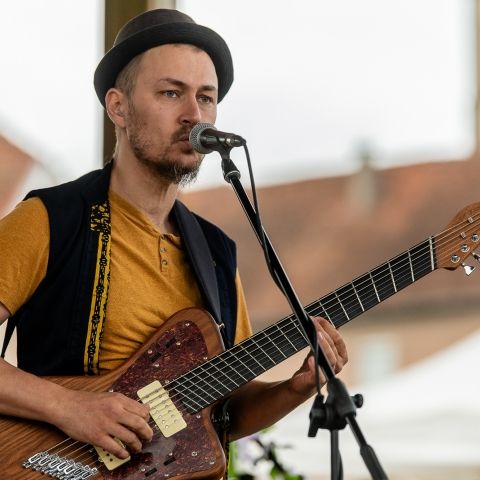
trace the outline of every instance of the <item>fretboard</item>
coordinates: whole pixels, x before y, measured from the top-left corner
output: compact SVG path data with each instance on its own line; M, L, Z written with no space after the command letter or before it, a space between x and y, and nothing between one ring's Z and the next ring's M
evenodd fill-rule
M239 387L247 383L307 346L308 341L296 316L292 314L259 332L237 345L206 362L170 383L168 389L180 395L184 404L191 413L199 411L225 397ZM436 269L434 238L431 237L360 277L306 306L307 313L311 316L320 316L329 320L337 328L345 324Z

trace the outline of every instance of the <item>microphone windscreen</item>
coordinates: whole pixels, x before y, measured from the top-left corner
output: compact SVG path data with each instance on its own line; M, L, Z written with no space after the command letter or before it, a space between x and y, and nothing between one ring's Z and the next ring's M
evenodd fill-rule
M205 130L210 129L216 130L216 127L214 125L207 123L197 123L193 128L190 133L189 138L190 143L195 151L203 154L207 154L212 152L214 150L204 147L201 142L201 135Z

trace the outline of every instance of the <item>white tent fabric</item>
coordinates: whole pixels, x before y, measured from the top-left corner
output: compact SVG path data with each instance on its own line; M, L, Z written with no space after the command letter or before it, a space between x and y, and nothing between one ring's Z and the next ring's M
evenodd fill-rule
M350 389L350 395L359 392L364 395L365 405L357 411L357 420L368 442L374 449L383 467L390 476L395 471L395 478L410 478L397 473L401 470L409 467L410 471L428 471L428 468L447 469L451 472L469 467L475 469L478 476L480 471L480 386L478 379L477 369L480 364L480 330L448 348L415 365L396 374L386 381L373 386ZM309 415L312 402L307 402L277 424L268 435L269 439L280 445L289 445L289 449L279 449L279 455L285 464L293 466L308 479L319 478L330 478L329 431L320 430L315 438L307 438ZM348 426L340 432L340 445L346 478L370 478L359 454L358 445ZM440 478L428 475L423 478ZM467 478L456 474L455 478Z

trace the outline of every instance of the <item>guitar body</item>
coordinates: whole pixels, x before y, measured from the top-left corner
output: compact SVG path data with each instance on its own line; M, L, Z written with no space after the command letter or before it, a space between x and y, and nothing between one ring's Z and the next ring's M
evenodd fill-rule
M74 473L75 467L71 466L64 477L58 471L53 478L76 479L90 478L110 480L142 480L210 478L214 479L222 476L226 467L223 448L211 420L211 405L197 413L189 413L177 395L173 395L172 400L187 426L167 439L155 424L152 442L144 444L142 452L132 455L128 462L110 471L99 460L99 456L94 448L68 438L59 430L49 424L0 415L0 452L1 478L7 480L43 480L49 476L34 470L32 464L29 469L21 466L26 460L41 452L57 453L60 458L57 463L71 459L99 470L90 475ZM208 313L197 309L186 309L172 316L147 343L123 365L114 371L99 376L53 377L47 378L69 388L90 391L116 391L138 400L137 391L157 379L168 392L168 385L171 381L222 352L224 348L217 326Z

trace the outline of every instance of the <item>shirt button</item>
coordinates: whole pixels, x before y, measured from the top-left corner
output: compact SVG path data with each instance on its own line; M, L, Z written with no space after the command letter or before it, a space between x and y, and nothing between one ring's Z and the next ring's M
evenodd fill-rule
M166 260L162 260L162 265L166 265L164 266L168 265L168 261Z
M165 253L167 250L165 247L161 247L160 250L161 253Z

